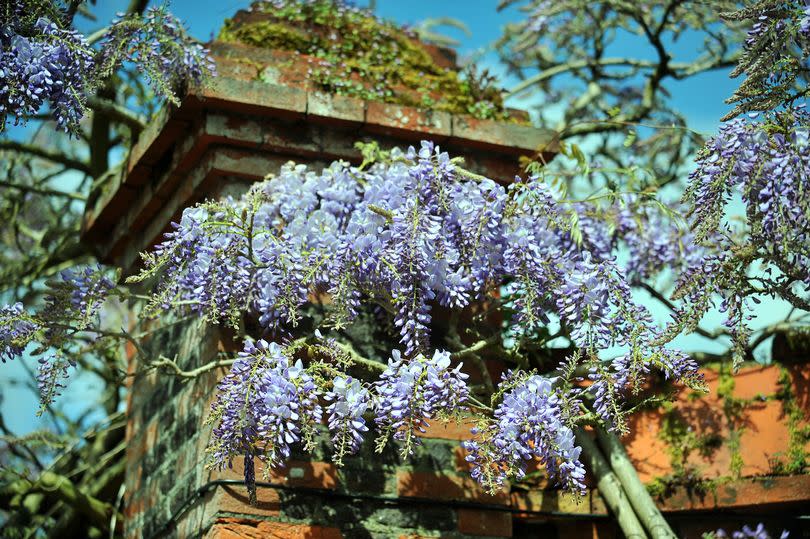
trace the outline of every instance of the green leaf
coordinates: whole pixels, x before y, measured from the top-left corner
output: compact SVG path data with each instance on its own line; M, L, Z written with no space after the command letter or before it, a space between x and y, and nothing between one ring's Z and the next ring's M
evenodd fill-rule
M628 147L632 146L635 141L637 137L637 133L633 130L628 133L623 143L624 147Z

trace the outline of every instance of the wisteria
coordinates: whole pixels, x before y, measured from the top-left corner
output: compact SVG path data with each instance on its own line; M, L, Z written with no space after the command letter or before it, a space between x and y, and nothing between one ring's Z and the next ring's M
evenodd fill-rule
M526 376L519 373L508 373L501 385L511 389L505 393L501 402L495 409L491 422L474 430L476 438L463 444L469 453L466 458L472 465L472 476L491 490L500 488L506 478L511 476L519 479L524 476L528 462L537 458L546 468L550 477L556 479L568 490L584 492L585 469L578 459L581 449L575 445L574 434L571 425L573 421L570 408L563 405L563 400L553 385L553 379L537 375Z
M722 119L729 120L743 113L754 111L769 111L793 103L807 95L808 81L807 61L810 56L810 7L805 0L756 0L737 12L726 15L730 20L747 22L748 27L746 36L736 68L731 73L732 77L746 75L740 86L727 101L736 104L735 108Z
M301 441L308 447L313 442L316 425L320 422L322 414L315 383L300 361L294 361L285 355L285 350L277 344L261 340L254 342L247 342L228 375L220 382L218 399L213 405L211 418L215 418L218 423L213 432L213 438L209 448L212 463L218 466L230 465L235 456L248 454L257 456L272 466L280 466L290 455L292 444Z
M489 297L504 283L499 301L514 313L507 323L519 337L556 317L566 326L568 339L583 351L581 362L591 366L596 410L610 427L622 430L623 402L653 369L696 388L703 387L695 364L679 352L662 348L667 336L655 328L648 310L633 300L625 271L612 254L619 245L597 226L577 241L570 224L573 211L593 220L598 208L586 202L563 203L538 178L518 179L508 187L470 173L428 141L417 148L385 154L367 169L336 162L319 173L302 165L286 164L277 175L251 188L242 198L206 203L187 209L163 242L144 257L145 269L135 280L158 277L148 313L170 308L187 309L213 321L237 326L247 315L278 343L294 338L309 305L326 292L324 328L340 333L369 305L389 315L404 351L392 350L387 366L380 364L378 380L368 387L342 373L325 377L313 371L311 377L325 401L337 463L356 450L367 427L364 414L373 414L379 451L392 437L408 455L431 419L455 417L472 406L466 372L433 340L434 309L461 310ZM524 443L568 489L580 490L582 470L571 429L579 414L557 391L556 384L573 380L533 378L495 403L497 424L478 432L487 439L469 447L483 459L476 477L492 488L511 475L521 476L525 456L514 444ZM247 347L222 384L213 419L217 422L212 462L220 464L240 455L253 454L275 465L289 455L289 444L303 436L296 421L272 423L264 396L259 404L257 380L271 376L284 399L295 400L297 384L284 376L304 376L309 367L287 367L284 350L269 344L272 358ZM511 421L535 424L538 417L514 416L527 402L558 418L557 423L511 443L510 453L491 454L512 430ZM615 345L629 350L626 355L601 368L600 351ZM637 228L625 240L641 251L651 239ZM650 276L665 266L661 260L645 265L644 275ZM259 417L267 424L279 424L278 431L258 431ZM686 244L689 238L668 221L672 234ZM497 475L484 462L496 462ZM312 405L312 418L323 413Z
M57 396L65 389L69 376L69 370L76 367L76 363L66 357L64 354L56 353L56 354L38 359L37 382L40 398L40 408L37 415L41 415L54 401Z
M215 74L215 65L206 48L188 36L182 22L168 12L166 5L148 8L143 16L135 14L119 14L103 37L97 63L100 76L106 77L123 62L133 62L148 79L156 94L176 102L179 91L184 84L199 85L208 77Z
M87 110L87 99L125 62L133 62L149 79L157 94L175 101L178 90L185 84L198 85L216 71L206 48L189 37L178 20L168 13L165 6L149 9L144 16L128 15L113 21L99 46L93 47L82 34L66 25L58 17L60 10L44 8L41 2L19 2L11 12L3 14L0 32L0 131L4 127L8 117L14 118L14 125L24 123L46 106L58 127L70 133L78 133L79 125Z
M94 53L82 35L72 30L60 28L57 24L44 17L39 18L30 29L16 26L26 18L19 17L0 30L0 129L4 124L8 115L14 118L15 124L24 122L27 116L35 114L45 105L50 105L53 116L60 128L70 131L75 130L85 111L85 99L94 88L94 81L87 76L95 67Z
M37 332L41 327L40 323L25 311L22 304L18 303L0 308L0 360L5 361L21 356L26 347L35 337Z
M730 533L723 529L719 529L713 532L704 535L704 538L709 539L771 539L772 537L761 522L755 527L751 527L745 524L741 529L731 531ZM787 539L790 535L788 531L782 531L778 539Z
M428 421L441 415L448 417L463 411L468 394L466 382L467 374L460 372L461 364L451 369L450 353L443 351L436 351L431 358L420 356L409 362L405 361L399 352L395 350L386 370L382 374L375 386L376 394L376 423L381 433L377 448L381 448L392 433L394 439L402 442L402 453L406 455L411 454L414 446L419 444L419 439L416 434L425 432L425 427L429 426Z
M343 457L355 453L358 449L363 440L363 433L369 431L363 416L371 405L370 395L368 390L362 386L361 381L350 377L337 376L332 383L332 389L324 395L324 399L330 402L326 410L328 414L328 427L332 435L332 441L335 446L335 452L334 459L337 464L342 464Z
M694 328L697 322L713 304L713 293L724 297L720 307L727 315L726 325L733 335L738 358L742 356L748 337L746 299L758 292L781 297L799 308L807 308L806 296L810 286L810 192L807 172L810 168L810 118L804 106L747 118L738 118L723 125L717 136L709 140L697 158L697 167L690 177L690 184L683 198L690 208L690 218L697 242L713 247L713 251L697 257L679 277L676 296L686 300L680 316L678 330ZM746 215L744 230L732 227L726 216L734 193L741 193ZM746 274L751 263L757 259L771 269L753 286L738 276Z
M49 319L71 320L79 330L90 326L95 320L102 306L116 284L101 267L87 267L60 271L60 280L51 281L50 293L46 298L47 306L43 314Z

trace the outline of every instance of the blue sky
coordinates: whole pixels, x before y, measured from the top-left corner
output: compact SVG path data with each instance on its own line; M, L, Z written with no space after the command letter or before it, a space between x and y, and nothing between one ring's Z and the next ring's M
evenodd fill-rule
M464 22L472 32L470 37L449 27L446 32L460 41L459 56L471 56L499 38L505 23L519 21L522 14L517 8L511 8L501 12L496 11L497 0L377 0L377 14L402 24L415 24L424 19L445 16L454 17ZM715 131L721 117L728 108L722 101L736 88L736 81L730 80L727 71L720 71L696 77L685 82L670 85L674 105L684 113L694 128L708 134ZM251 0L222 0L215 2L202 2L198 0L175 0L170 3L170 10L187 24L192 35L205 42L217 32L223 20L239 9L247 8ZM10 386L10 380L23 374L21 365L12 362L0 368L0 383L3 398L2 407L7 421L13 430L24 433L44 424L34 416L36 405L30 392ZM82 23L82 30L90 32L107 22L119 11L125 9L130 0L108 0L99 2L94 11L98 17L99 23ZM687 34L676 44L674 61L684 61L699 54L702 43L696 36ZM93 387L93 382L89 380L76 385L61 403L71 410L80 408L81 401ZM763 324L772 321L784 312L784 308L775 304L764 303L760 308ZM688 337L680 343L687 349L717 350L698 337ZM616 43L612 54L638 54L635 42L627 40ZM483 55L483 64L499 73L494 54ZM506 89L516 83L516 79L505 79L501 83ZM712 316L708 321L707 328L719 322L719 316ZM361 6L367 5L364 0L356 3ZM656 313L665 315L659 308Z

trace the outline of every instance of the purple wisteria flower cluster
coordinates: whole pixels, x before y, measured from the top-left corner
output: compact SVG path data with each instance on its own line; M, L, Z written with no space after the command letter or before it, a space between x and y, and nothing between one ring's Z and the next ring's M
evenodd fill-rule
M29 343L35 342L38 346L31 350L31 356L37 358L39 364L37 378L41 404L40 413L54 401L66 384L70 367L75 367L75 362L70 353L71 342L68 336L83 331L88 331L98 336L97 324L99 311L115 286L115 279L111 279L102 267L87 267L62 271L58 280L49 281L43 308L35 314L27 313L21 302L0 308L0 358L3 362L22 355Z
M197 84L215 73L213 61L204 47L190 38L179 21L167 11L165 6L148 9L144 16L130 15L113 21L99 46L94 49L80 33L64 24L58 17L61 12L57 9L47 9L47 3L21 1L14 8L4 9L0 27L0 131L9 117L13 118L16 126L46 106L60 129L77 134L80 122L85 115L87 99L101 83L125 62L133 62L147 77L158 95L175 101L178 90L186 83Z
M176 102L178 93L184 84L200 85L207 77L215 75L215 65L207 49L189 36L180 20L168 12L166 5L148 8L144 15L132 14L120 14L112 23L102 40L97 62L99 74L104 78L124 62L133 62L147 78L156 94Z
M313 447L324 412L321 401L328 403L325 408L329 433L334 446L333 461L342 466L344 457L356 454L368 429L364 415L373 409L380 434L378 448L390 437L404 442L403 453L408 454L418 439L413 436L415 431L423 432L429 418L454 416L463 410L469 392L459 365L451 369L450 353L437 351L432 358L420 357L406 364L397 351L378 382L369 386L357 379L340 374L327 379L318 370L321 364L312 363L307 366L293 358L297 347L259 341L248 341L227 375L220 383L209 421L215 424L209 449L211 466L220 467L231 464L233 459L244 455L246 459L257 457L272 467L281 466L290 456L293 444L301 443L306 451Z
M700 388L696 364L678 352L662 349L667 336L656 329L648 310L633 300L626 272L614 255L618 244L610 227L589 226L577 235L571 215L596 221L597 208L587 202L563 203L538 178L518 179L507 188L469 172L428 141L417 149L393 150L366 169L337 161L319 173L303 165L289 164L241 197L189 207L162 244L144 257L144 271L133 281L156 277L159 283L152 297L150 312L179 307L237 327L246 314L277 340L292 339L309 303L327 293L325 325L336 331L348 327L368 303L390 316L405 351L394 351L380 379L369 388L343 374L326 381L311 373L321 395L327 395L329 422L338 461L355 451L366 428L364 414L373 412L380 451L389 437L401 442L407 455L430 419L461 411L470 395L463 372L451 366L451 354L436 350L431 333L434 308L461 310L499 290L515 334L530 333L556 317L587 364L596 363L590 374L598 411L614 428L621 428L622 400L653 369ZM297 441L300 435L293 427L265 442L254 416L269 413L264 397L258 402L256 379L287 371L262 367L252 351L241 358L223 383L214 422L218 421L214 462L221 463L242 454L260 455L265 444L281 448L266 458L275 463L289 453L285 440ZM497 486L508 475L520 474L524 456L514 444L525 443L567 487L578 489L581 469L568 418L563 415L556 424L511 443L510 453L481 457L500 470L495 476L481 471L476 477ZM494 423L483 430L492 440L477 448L478 454L505 442L511 420L535 425L537 417L524 417L515 407L531 404L542 414L562 414L561 398L540 377L508 394ZM638 220L626 241L639 251L655 251L655 261L632 268L633 274L651 278L675 256L674 247L649 248L654 235L642 233ZM597 358L601 350L615 346L628 352L605 367ZM686 233L666 232L681 245L692 244ZM676 229L671 220L656 220L651 209L645 220ZM277 383L289 389L285 398L295 399L294 383ZM608 212L625 228L620 209ZM274 349L276 363L284 353Z
M420 356L406 362L399 352L394 350L387 367L374 387L376 393L375 404L376 422L380 435L378 442L378 450L382 449L389 436L402 443L402 455L411 455L414 446L419 444L419 438L414 435L418 432L424 433L430 419L441 417L450 417L464 410L469 391L466 383L467 375L461 372L461 363L451 369L451 361L449 352L437 350L431 357Z
M35 319L27 314L22 304L18 302L12 305L0 307L0 360L5 361L21 356L28 344L33 341L37 333L41 328L41 324Z
M730 533L723 529L719 529L711 533L704 534L704 538L709 539L771 539L771 536L763 524L759 523L755 528L745 525L739 530L735 530ZM782 531L778 539L787 539L790 535L788 531Z
M685 298L679 324L691 329L713 304L712 294L720 294L723 298L721 310L727 314L726 324L733 335L738 358L743 354L748 338L746 306L752 290L782 298L799 308L808 308L805 298L810 291L810 194L807 171L810 167L810 115L803 106L751 117L735 119L724 124L717 135L708 141L697 157L697 167L690 177L690 184L683 198L690 208L690 218L696 241L713 248L713 252L697 259L679 277L676 296ZM726 216L734 193L741 193L746 217L744 230L733 229ZM754 287L738 276L747 274L749 265L756 260L764 262L765 272Z
M50 106L53 117L59 127L67 131L74 131L85 112L85 99L95 86L93 80L88 78L88 74L93 72L95 64L94 53L82 35L72 30L59 27L56 23L44 17L40 17L31 28L20 27L19 23L26 20L22 16L14 18L0 29L0 131L9 115L14 118L15 124L23 123L27 117L36 113L46 104Z
M88 266L83 268L68 269L60 272L60 280L49 282L50 292L46 297L46 307L42 315L50 320L71 320L76 328L83 329L95 322L102 306L115 286L115 281L100 266L92 267Z
M67 382L69 378L69 369L77 364L62 353L58 352L52 355L38 358L37 380L37 384L40 397L40 407L36 415L41 415L53 402L61 393L66 387Z
M722 119L729 120L745 112L775 110L783 106L790 106L807 95L807 89L810 78L808 74L808 59L810 55L810 4L805 0L758 0L725 17L738 21L744 21L750 24L736 68L731 73L732 78L745 74L745 79L727 102L736 103L735 108Z
M217 421L209 451L211 455L211 463L220 467L231 464L233 458L238 455L256 455L273 467L281 465L290 455L292 443L304 440L305 444L311 444L314 437L314 431L322 416L322 409L318 401L317 388L312 378L306 371L300 361L292 361L278 344L261 340L254 342L247 342L230 371L218 386L218 397L212 408L210 419Z
M332 441L335 447L334 461L338 465L342 465L344 456L355 453L358 449L363 440L363 433L369 431L363 416L372 405L370 394L360 381L351 377L338 376L333 380L331 391L327 392L324 397L330 403L326 410L328 414L328 428L332 434Z
M546 377L509 372L500 386L508 388L501 402L495 409L491 423L475 429L476 438L463 444L468 453L466 460L472 464L472 476L492 491L500 489L507 477L523 478L529 461L537 459L545 466L549 476L571 491L584 492L585 468L578 459L582 448L575 445L574 433L571 427L574 423L569 406L564 406L559 389L554 387L554 380Z

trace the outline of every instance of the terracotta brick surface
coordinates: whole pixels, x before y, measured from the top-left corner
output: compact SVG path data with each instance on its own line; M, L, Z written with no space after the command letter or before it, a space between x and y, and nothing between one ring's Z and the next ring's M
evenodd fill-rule
M199 96L205 100L213 102L219 106L231 110L238 110L248 113L254 113L290 117L299 117L304 115L306 111L306 91L295 87L271 84L259 81L243 81L225 78L215 78L199 92Z
M307 116L315 121L329 125L338 125L355 123L362 124L365 120L365 102L361 100L344 96L319 92L309 92L307 96Z
M458 528L461 533L483 536L506 537L512 537L512 515L507 512L485 510L465 509L458 509Z
M471 438L471 434L470 429L474 426L473 422L457 422L452 420L450 421L431 421L430 426L426 428L426 432L417 434L426 438L434 438L452 440L467 440Z
M478 119L468 116L453 116L452 137L465 140L471 146L484 148L503 147L511 148L513 152L547 150L552 140L551 133L547 130L543 130L528 126Z
M207 500L205 506L205 512L209 518L221 513L240 513L265 517L272 516L278 516L280 512L280 498L276 489L257 487L257 502L256 506L251 506L246 488L241 485L221 485L216 488L214 495Z
M401 496L416 497L440 500L474 500L486 503L509 504L509 498L504 489L495 495L490 495L483 489L467 474L441 474L424 472L400 471L397 475L397 493Z
M278 539L341 539L342 535L338 529L319 526L314 526L268 521L253 521L241 519L219 519L204 537L208 539L259 539L263 538Z
M734 376L734 381L735 385L733 395L738 398L745 399L753 399L763 396L769 396L777 393L780 370L778 366L767 366L743 369Z
M288 461L284 467L272 469L268 478L270 482L293 486L313 488L335 489L338 485L338 476L337 469L333 463L301 461ZM231 479L244 480L244 464L243 459L235 459L232 468L226 468L221 471L216 470L210 471L209 480L224 479ZM261 460L254 458L254 464L258 480L262 480L261 475L265 467Z
M805 412L805 419L810 419L810 368L806 365L792 365L785 367L788 371L791 381L791 388L796 400L796 404Z
M645 411L629 417L628 424L630 435L623 438L626 448L642 482L648 482L658 476L666 475L671 469L670 460L666 445L659 437L661 418L657 412Z
M782 403L778 401L770 401L749 407L746 411L744 429L740 437L741 456L744 463L742 471L742 476L765 475L772 472L769 460L780 454L785 453L789 443L789 432L782 408Z
M786 503L803 503L806 507L810 502L810 475L800 475L744 479L719 485L714 490L703 493L696 493L693 489L679 488L670 496L659 502L663 511L706 510L735 507L737 508L757 506L763 508L768 505Z
M414 139L424 138L429 133L429 138L435 142L441 142L451 134L451 117L447 112L425 110L412 107L369 101L366 107L366 124L369 129L385 133L395 133Z

